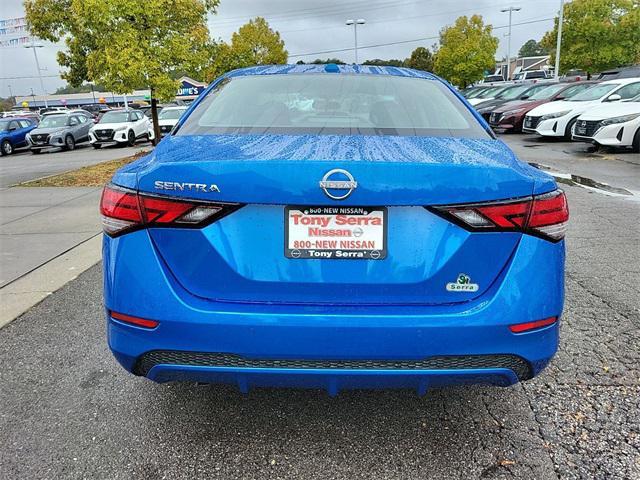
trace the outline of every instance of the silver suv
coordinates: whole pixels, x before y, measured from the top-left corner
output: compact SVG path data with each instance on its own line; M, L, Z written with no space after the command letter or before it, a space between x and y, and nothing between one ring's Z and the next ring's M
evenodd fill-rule
M32 130L27 136L32 154L38 154L44 149L58 147L64 150L73 150L76 144L90 140L88 134L90 129L94 124L91 115L87 112L72 111L67 113L50 113L44 116L36 129Z

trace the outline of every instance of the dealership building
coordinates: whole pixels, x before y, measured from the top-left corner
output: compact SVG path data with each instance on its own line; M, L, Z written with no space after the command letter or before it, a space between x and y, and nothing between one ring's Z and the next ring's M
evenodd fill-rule
M125 95L110 92L91 91L93 92L69 94L17 96L16 101L16 107L23 106L30 109L37 109L45 107L45 98L48 106L77 108L81 106L96 104L102 104L113 107L124 105L125 101ZM189 102L195 99L208 85L185 76L180 78L180 86L175 96L175 100ZM150 90L136 90L130 94L126 95L126 101L129 103L144 102L149 102L150 98Z

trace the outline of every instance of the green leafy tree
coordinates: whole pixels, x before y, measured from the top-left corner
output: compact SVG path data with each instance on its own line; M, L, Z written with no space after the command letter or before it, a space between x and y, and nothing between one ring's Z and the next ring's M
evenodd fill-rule
M206 14L214 12L220 0L25 0L26 17L31 32L40 38L54 42L65 39L67 49L58 54L58 63L67 70L61 76L73 86L78 86L87 80L102 85L107 89L121 94L131 93L135 88L150 87L153 99L168 100L174 98L179 85L172 72L198 70L210 60L211 48Z
M429 49L424 47L418 47L413 50L410 57L405 61L405 65L410 68L431 72L433 71L434 60L433 55Z
M538 42L533 39L530 39L522 45L518 53L518 57L530 57L547 55L550 52Z
M316 59L312 62L309 63L313 64L332 64L343 65L346 63L345 62L337 58L328 58L324 60L322 59Z
M391 59L387 60L381 59L373 59L369 60L363 61L363 65L378 66L390 66L401 67L405 66L405 61L398 59Z
M571 69L585 69L589 74L619 66L640 63L640 0L575 0L564 5L564 18L561 43L560 68L561 73ZM558 18L556 18L554 28L545 34L541 42L543 46L553 52L551 61L555 61Z
M214 60L208 71L207 76L209 80L213 79L233 69L257 65L282 64L287 63L288 55L285 45L278 32L271 29L267 21L261 17L257 17L245 24L236 32L232 36L230 45L220 41L214 48Z
M495 65L495 55L498 45L498 39L492 35L492 26L484 24L482 17L477 14L469 18L465 16L459 17L452 26L445 27L440 33L440 46L435 56L434 67L435 72L452 83L463 88L476 81L482 79L485 70L492 70Z
M79 86L72 86L68 84L63 87L59 87L55 92L55 94L66 94L85 93L93 91L98 92L107 90L101 85L95 85L92 89L92 85L88 84L84 84Z

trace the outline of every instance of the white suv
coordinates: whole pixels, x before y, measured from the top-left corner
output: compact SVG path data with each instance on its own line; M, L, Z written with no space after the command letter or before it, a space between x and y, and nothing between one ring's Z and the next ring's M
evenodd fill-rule
M107 111L96 125L92 127L89 133L90 142L94 148L99 148L105 144L120 144L132 146L138 139L143 138L148 141L154 138L153 130L151 122L141 111L129 109L131 110L113 110Z

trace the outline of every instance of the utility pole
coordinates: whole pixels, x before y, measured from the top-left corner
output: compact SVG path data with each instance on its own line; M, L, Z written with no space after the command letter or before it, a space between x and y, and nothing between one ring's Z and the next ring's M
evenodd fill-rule
M560 8L558 24L557 39L556 46L555 67L554 77L557 81L559 77L560 64L561 46L562 31L563 23L564 4L564 0L560 0Z
M512 19L512 14L514 11L516 12L521 10L521 7L516 7L510 6L510 7L502 9L501 10L502 13L509 12L508 40L507 57L507 81L509 81L511 76L511 55L510 57L511 49L511 41Z
M24 47L33 49L34 56L36 64L37 70L44 101L45 108L48 108L48 103L46 98L47 94L45 90L38 58L36 48L42 48L42 45L36 45L34 41L33 36L31 40L31 44Z
M353 25L354 29L354 36L355 58L355 63L358 64L358 46L357 29L357 25L363 25L366 23L364 19L356 19L358 20L349 19L344 23L348 26Z
M12 88L12 87L9 83L8 85L9 93L10 93L9 97L11 98L13 97Z

